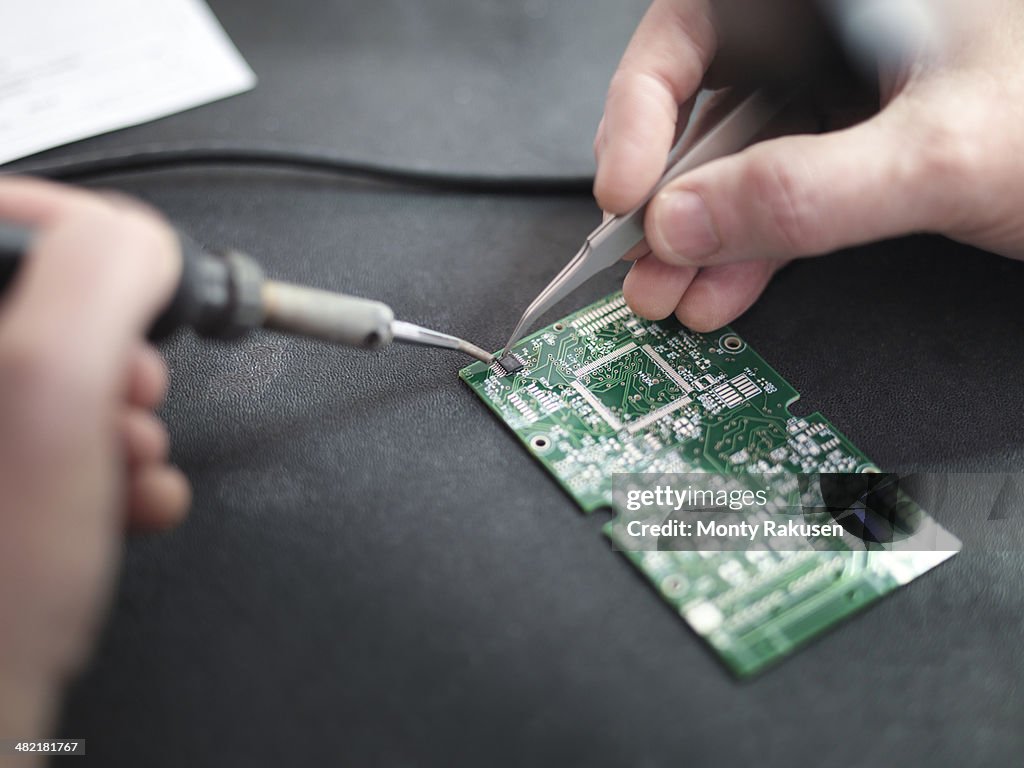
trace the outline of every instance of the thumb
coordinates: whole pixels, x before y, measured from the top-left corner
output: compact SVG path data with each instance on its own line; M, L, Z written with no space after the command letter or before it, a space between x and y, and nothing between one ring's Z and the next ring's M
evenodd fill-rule
M935 217L935 202L919 182L923 178L921 152L908 150L903 135L884 114L853 128L823 135L791 136L760 143L740 153L695 169L660 191L647 209L646 228L648 243L658 258L672 265L701 267L758 259L782 259L823 254L847 246L929 228Z

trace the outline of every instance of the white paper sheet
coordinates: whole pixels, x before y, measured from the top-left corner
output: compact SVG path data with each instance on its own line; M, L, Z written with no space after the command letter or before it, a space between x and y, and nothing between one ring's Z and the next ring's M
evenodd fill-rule
M0 0L0 164L90 136L158 118L253 88L256 78L203 0Z

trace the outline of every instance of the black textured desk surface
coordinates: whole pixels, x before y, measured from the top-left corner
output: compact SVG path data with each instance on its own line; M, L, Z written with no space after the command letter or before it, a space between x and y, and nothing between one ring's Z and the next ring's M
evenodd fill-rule
M59 733L87 738L94 762L109 766L304 765L996 765L1014 764L1023 748L1020 638L1024 614L1021 518L998 522L1009 552L967 551L752 682L737 684L599 533L600 520L586 519L455 376L461 361L441 353L402 348L371 355L263 334L231 347L180 338L165 347L174 379L167 410L177 458L196 486L190 522L172 535L129 540L121 585L94 663L69 697ZM212 5L262 80L251 94L53 153L185 139L295 143L414 166L486 172L587 173L590 141L608 77L640 12L640 3L540 0L431 3L220 0ZM1021 324L1024 266L923 237L859 250L790 267L736 328L804 394L802 408L821 410L884 467L1016 469L1024 456L1024 339ZM121 177L103 183L143 196L206 242L244 247L278 276L385 299L404 316L498 347L514 317L597 221L592 202L577 198L470 197L383 189L313 175L206 168ZM590 284L566 310L616 288L617 274Z

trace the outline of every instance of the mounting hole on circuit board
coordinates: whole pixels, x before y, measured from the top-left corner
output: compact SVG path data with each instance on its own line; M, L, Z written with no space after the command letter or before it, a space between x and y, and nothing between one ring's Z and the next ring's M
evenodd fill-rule
M551 446L551 441L546 435L536 435L530 439L530 446L535 450L541 452L547 451Z
M719 345L722 350L729 353L734 353L742 351L746 346L745 342L738 336L730 333L720 338Z

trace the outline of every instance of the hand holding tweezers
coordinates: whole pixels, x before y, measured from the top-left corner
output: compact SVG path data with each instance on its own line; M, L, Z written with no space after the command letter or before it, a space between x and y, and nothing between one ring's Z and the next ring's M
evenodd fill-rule
M711 161L737 152L748 146L787 103L789 99L769 95L760 90L744 97L732 96L732 103L737 103L722 118L703 131L696 119L683 135L670 155L665 174L644 201L630 212L609 218L590 234L576 255L526 309L499 357L503 357L549 309L595 275L615 264L645 239L644 217L648 203L668 184L683 174Z

